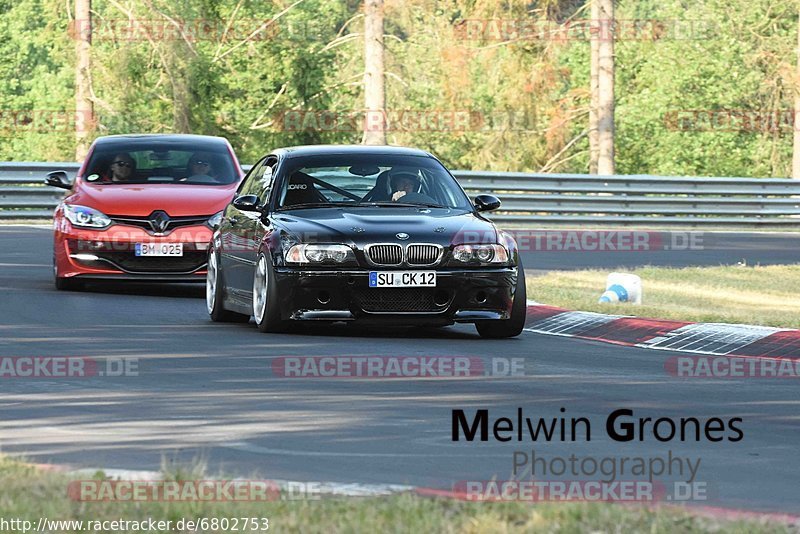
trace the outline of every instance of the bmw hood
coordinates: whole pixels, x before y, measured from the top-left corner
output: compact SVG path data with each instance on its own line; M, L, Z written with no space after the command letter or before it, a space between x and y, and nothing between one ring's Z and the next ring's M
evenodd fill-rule
M437 208L376 208L354 209L335 208L296 210L275 214L272 219L277 226L298 242L329 242L355 245L359 248L366 244L379 242L388 243L433 243L447 247L453 244L482 242L487 243L497 243L497 230L494 224L469 211Z

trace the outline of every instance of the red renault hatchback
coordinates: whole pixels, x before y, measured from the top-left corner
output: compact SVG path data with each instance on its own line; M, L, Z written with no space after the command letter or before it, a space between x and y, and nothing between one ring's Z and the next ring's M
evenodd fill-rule
M225 138L191 135L154 134L150 135L125 135L101 137L95 141L71 185L65 171L54 171L47 175L46 184L70 190L54 212L54 247L53 260L55 284L58 289L79 289L85 280L107 280L130 279L146 281L205 281L208 243L225 207L231 200L243 173L231 146Z

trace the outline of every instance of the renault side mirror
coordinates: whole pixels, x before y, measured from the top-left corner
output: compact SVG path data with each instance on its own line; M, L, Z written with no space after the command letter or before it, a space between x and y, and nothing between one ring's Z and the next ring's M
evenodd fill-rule
M59 170L50 172L46 175L45 184L51 186L63 189L71 189L72 185L70 181L66 172L62 170Z

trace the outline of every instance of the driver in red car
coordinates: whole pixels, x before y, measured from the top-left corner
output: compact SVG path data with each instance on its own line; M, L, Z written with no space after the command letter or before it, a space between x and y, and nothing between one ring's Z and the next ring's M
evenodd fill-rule
M131 180L135 170L135 161L128 153L119 153L114 156L110 165L109 174L111 182L126 182Z

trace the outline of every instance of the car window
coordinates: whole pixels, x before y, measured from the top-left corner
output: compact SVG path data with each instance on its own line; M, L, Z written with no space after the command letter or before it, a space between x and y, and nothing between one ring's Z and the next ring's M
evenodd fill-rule
M157 183L181 185L228 185L238 181L240 174L226 146L221 143L209 144L203 146L184 144L154 142L149 145L140 142L130 145L116 144L112 147L99 147L95 149L87 166L86 182L104 184L135 183ZM115 170L115 164L124 168Z
M263 206L269 202L274 181L274 175L275 167L277 163L277 159L271 156L264 165L260 174L259 182L261 189L259 196Z
M274 175L274 168L277 163L277 158L270 156L263 159L256 164L246 178L239 192L240 195L257 195L261 201L262 205L268 202L272 187Z
M256 163L251 169L243 180L239 188L238 193L240 195L258 195L260 190L260 178L263 172L263 168L267 158L264 158Z
M409 204L469 209L469 201L452 176L433 158L411 156L349 155L335 155L323 157L298 158L297 162L288 162L280 184L278 207L283 208L308 204L357 205L394 202L398 205Z

